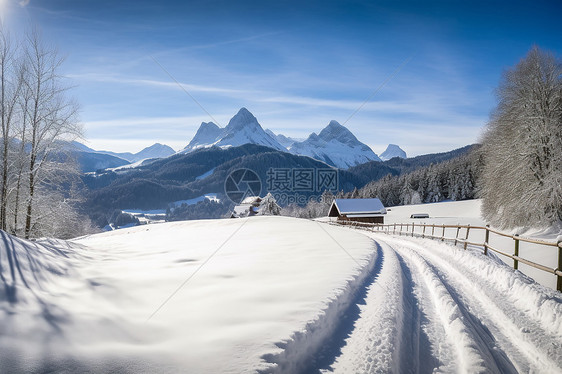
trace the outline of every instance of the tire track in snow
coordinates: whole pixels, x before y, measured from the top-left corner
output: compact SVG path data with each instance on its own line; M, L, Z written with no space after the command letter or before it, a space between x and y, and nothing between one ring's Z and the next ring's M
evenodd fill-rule
M469 271L463 271L457 268L463 265L448 261L430 249L409 241L394 239L393 242L402 242L406 244L404 248L430 261L449 285L450 288L454 288L458 294L459 305L466 305L473 310L472 315L487 327L488 340L483 336L486 345L489 345L492 352L502 350L513 363L519 372L554 372L561 371L562 361L562 355L560 351L560 342L557 337L541 329L539 325L525 314L533 316L533 312L518 310L513 303L497 303L496 300L504 300L506 296L494 291L494 284L475 276ZM533 334L529 334L531 329L535 330ZM492 293L492 297L487 295Z
M431 357L429 339L421 327L424 317L418 309L418 301L413 291L413 281L409 270L404 263L391 248L384 243L379 243L385 259L380 275L368 288L365 304L361 306L360 318L355 322L353 330L346 342L340 355L330 369L335 372L374 373L382 373L431 372L438 364L437 360Z
M497 349L493 337L488 330L460 299L456 291L443 277L437 268L416 252L405 246L393 245L393 249L407 258L422 276L429 290L430 295L437 306L437 315L446 331L447 337L454 345L459 363L457 370L464 373L487 372L503 373L508 372L516 372L515 368L504 352Z
M406 260L412 270L418 273L425 284L426 288L430 293L426 296L431 299L437 313L437 319L445 331L447 340L454 348L456 358L457 366L454 370L463 373L490 372L501 372L496 368L487 367L486 362L490 360L490 355L482 350L477 337L474 333L474 327L469 325L471 318L467 316L467 311L460 307L453 292L447 287L445 283L428 263L420 256L415 253L406 253L402 248L398 249L396 246L391 247L403 256ZM451 363L444 360L446 365Z
M510 282L531 294L531 303L517 303L513 290L506 286L494 287L497 280L486 272L506 271L494 263L485 271L470 268L488 263L473 254L451 255L452 247L441 249L444 244L416 239L411 240L373 233L364 233L377 242L376 255L356 279L337 299L333 300L318 320L310 323L302 333L298 333L287 343L279 346L285 350L280 354L263 358L278 365L264 372L287 373L409 373L450 372L471 373L562 372L562 342L557 333L559 309L552 311L552 306L560 306L559 299L550 297L523 283L521 275ZM545 316L554 318L554 327L545 328ZM543 310L529 309L530 304L539 302ZM528 331L522 328L530 325L534 331ZM541 333L548 337L541 341Z

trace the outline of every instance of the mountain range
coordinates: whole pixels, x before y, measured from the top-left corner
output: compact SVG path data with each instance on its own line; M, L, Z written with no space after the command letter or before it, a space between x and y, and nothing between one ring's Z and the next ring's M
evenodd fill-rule
M156 159L168 157L176 153L171 147L158 143L156 143L134 154L129 152L119 153L108 151L97 151L77 141L73 141L66 144L66 149L71 151L74 155L80 166L81 172L93 172L102 169L114 168L126 165L148 159Z
M78 142L74 141L70 143L72 147L79 151L100 154L104 154L119 158L132 163L145 159L158 158L162 158L167 157L176 153L172 148L164 144L156 143L148 147L147 147L136 153L132 153L128 152L118 153L110 151L98 151L88 147Z
M264 130L254 115L245 108L241 108L235 116L231 119L226 127L222 128L212 122L203 122L188 145L177 153L182 155L201 149L215 147L224 148L235 147L247 144L254 144L268 147L278 151L309 157L340 169L347 169L371 161L379 161L388 160L394 157L406 158L406 154L398 145L390 144L385 152L380 157L367 145L359 141L352 132L344 126L333 120L317 134L313 132L305 139L298 139L275 133L268 129ZM102 169L120 167L126 165L131 165L126 170L134 169L141 160L148 160L143 163L157 159L169 157L176 153L171 147L158 143L153 144L137 153L126 152L122 153L95 150L77 142L71 142L69 148L74 152L83 172L91 172Z
M310 170L330 170L325 163L306 156L301 156L255 144L245 144L237 147L215 147L201 148L188 153L180 153L129 169L124 173L108 170L83 175L86 196L85 209L93 220L102 227L107 224L107 215L117 209L166 209L167 205L173 202L192 199L214 192L221 201L223 213L228 210L230 201L224 196L225 180L233 171L245 168L252 170L258 175L262 183L261 195L276 189L269 185L270 168ZM395 158L385 162L372 161L344 170L337 170L337 191L351 191L355 188L359 188L386 175L396 175L438 162L442 162L469 152L474 148L472 146L441 154L427 155L407 159ZM306 202L308 197L320 194L321 190L294 191L289 185L286 196L300 195ZM280 205L287 205L290 201L280 201Z
M288 152L296 155L307 156L338 168L345 169L370 161L382 161L369 146L361 142L344 126L333 120L318 134L313 133L305 140L294 139L262 128L255 116L245 108L241 108L237 114L231 119L225 128L221 128L212 122L203 122L192 140L180 153L188 153L198 149L215 146L224 148L246 144L253 144L266 146L276 150ZM395 145L390 145L386 152L389 156L406 158L406 153Z

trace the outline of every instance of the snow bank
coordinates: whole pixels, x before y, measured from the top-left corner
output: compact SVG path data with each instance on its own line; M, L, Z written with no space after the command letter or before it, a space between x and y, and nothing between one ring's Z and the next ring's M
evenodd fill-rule
M276 366L262 359L283 351L279 347L298 332L305 332L335 305L343 301L361 274L362 267L373 259L373 241L358 233L309 221L280 217L255 217L248 219L177 222L124 229L85 237L69 242L36 243L16 240L6 235L1 260L4 289L0 288L0 372L24 371L117 372L188 372L243 373L271 369ZM17 265L7 266L14 251L18 254L20 274ZM11 287L17 289L15 298L7 291Z
M520 272L514 270L505 264L499 259L484 255L479 251L464 250L444 244L420 240L420 249L437 253L441 257L455 263L457 267L463 269L462 274L471 274L474 278L486 279L487 283L500 291L503 296L509 299L509 301L525 311L548 332L562 339L562 294L540 285ZM435 258L436 262L440 260Z
M289 341L284 341L277 345L284 350L278 354L268 354L264 356L265 360L277 365L260 372L265 373L305 373L317 371L320 367L328 365L322 359L332 357L331 353L338 349L335 337L339 329L345 329L349 315L353 313L352 309L360 302L365 288L372 280L373 272L380 258L374 250L367 264L362 263L362 271L355 277L347 281L345 287L339 288L337 297L332 298L323 312L301 330L294 333Z

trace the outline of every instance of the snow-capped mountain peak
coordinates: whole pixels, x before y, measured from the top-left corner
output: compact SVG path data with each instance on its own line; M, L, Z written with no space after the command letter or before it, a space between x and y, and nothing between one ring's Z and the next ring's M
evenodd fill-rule
M319 138L326 141L337 140L345 144L353 144L360 143L354 135L344 126L340 124L336 121L332 120L318 135Z
M225 129L239 129L250 126L254 127L256 125L260 126L256 117L244 107L242 107L235 116L231 118L231 119Z
M405 151L401 149L398 145L394 144L389 144L386 149L380 156L380 158L384 161L389 160L395 157L406 158L407 158L407 155Z
M202 122L200 126L195 135L190 142L181 152L186 153L194 150L200 148L204 148L209 146L215 143L222 133L223 129L218 126L212 122Z
M267 146L282 151L286 151L286 148L281 145L276 139L265 132L254 115L245 108L241 108L238 112L229 122L225 128L221 128L213 123L202 123L196 134L189 144L180 152L186 153L199 148L204 148L213 146L224 147L238 146L249 143Z
M325 162L330 165L345 169L356 165L370 161L380 161L380 158L365 144L360 142L347 128L336 121L332 120L319 134L313 133L304 141L295 143L291 146L290 151L296 154L308 156Z
M166 145L160 143L156 143L151 146L145 148L139 152L134 155L137 161L144 159L160 158L164 158L169 156L175 154L175 151L170 147Z

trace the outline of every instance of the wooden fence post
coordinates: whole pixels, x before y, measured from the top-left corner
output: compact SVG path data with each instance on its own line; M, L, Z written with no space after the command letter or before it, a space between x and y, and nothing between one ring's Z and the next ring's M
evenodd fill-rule
M558 271L562 271L562 238L559 237L559 240L557 241L558 251ZM557 276L557 290L562 293L562 276L558 275Z
M443 229L442 236L441 240L444 241L445 239L445 224L443 224Z
M411 236L413 237L414 235L415 225L416 224L412 223L412 232Z
M424 222L423 227L422 238L426 237L425 236L426 225Z
M464 250L468 249L467 248L468 243L467 243L469 236L470 224L467 225L466 238L465 236Z
M432 234L431 232L432 240L434 238L434 234L435 226L436 225L432 224Z
M459 234L460 228L460 224L457 224L457 228L456 235L454 243L455 247L457 245L457 241Z
M486 257L488 253L489 235L490 231L489 230L490 225L486 225L485 239L484 246L484 255L486 255Z
M519 256L519 246L520 242L518 238L519 235L517 234L514 235L515 245L514 252L514 256ZM518 260L516 259L514 259L514 269L518 270Z

